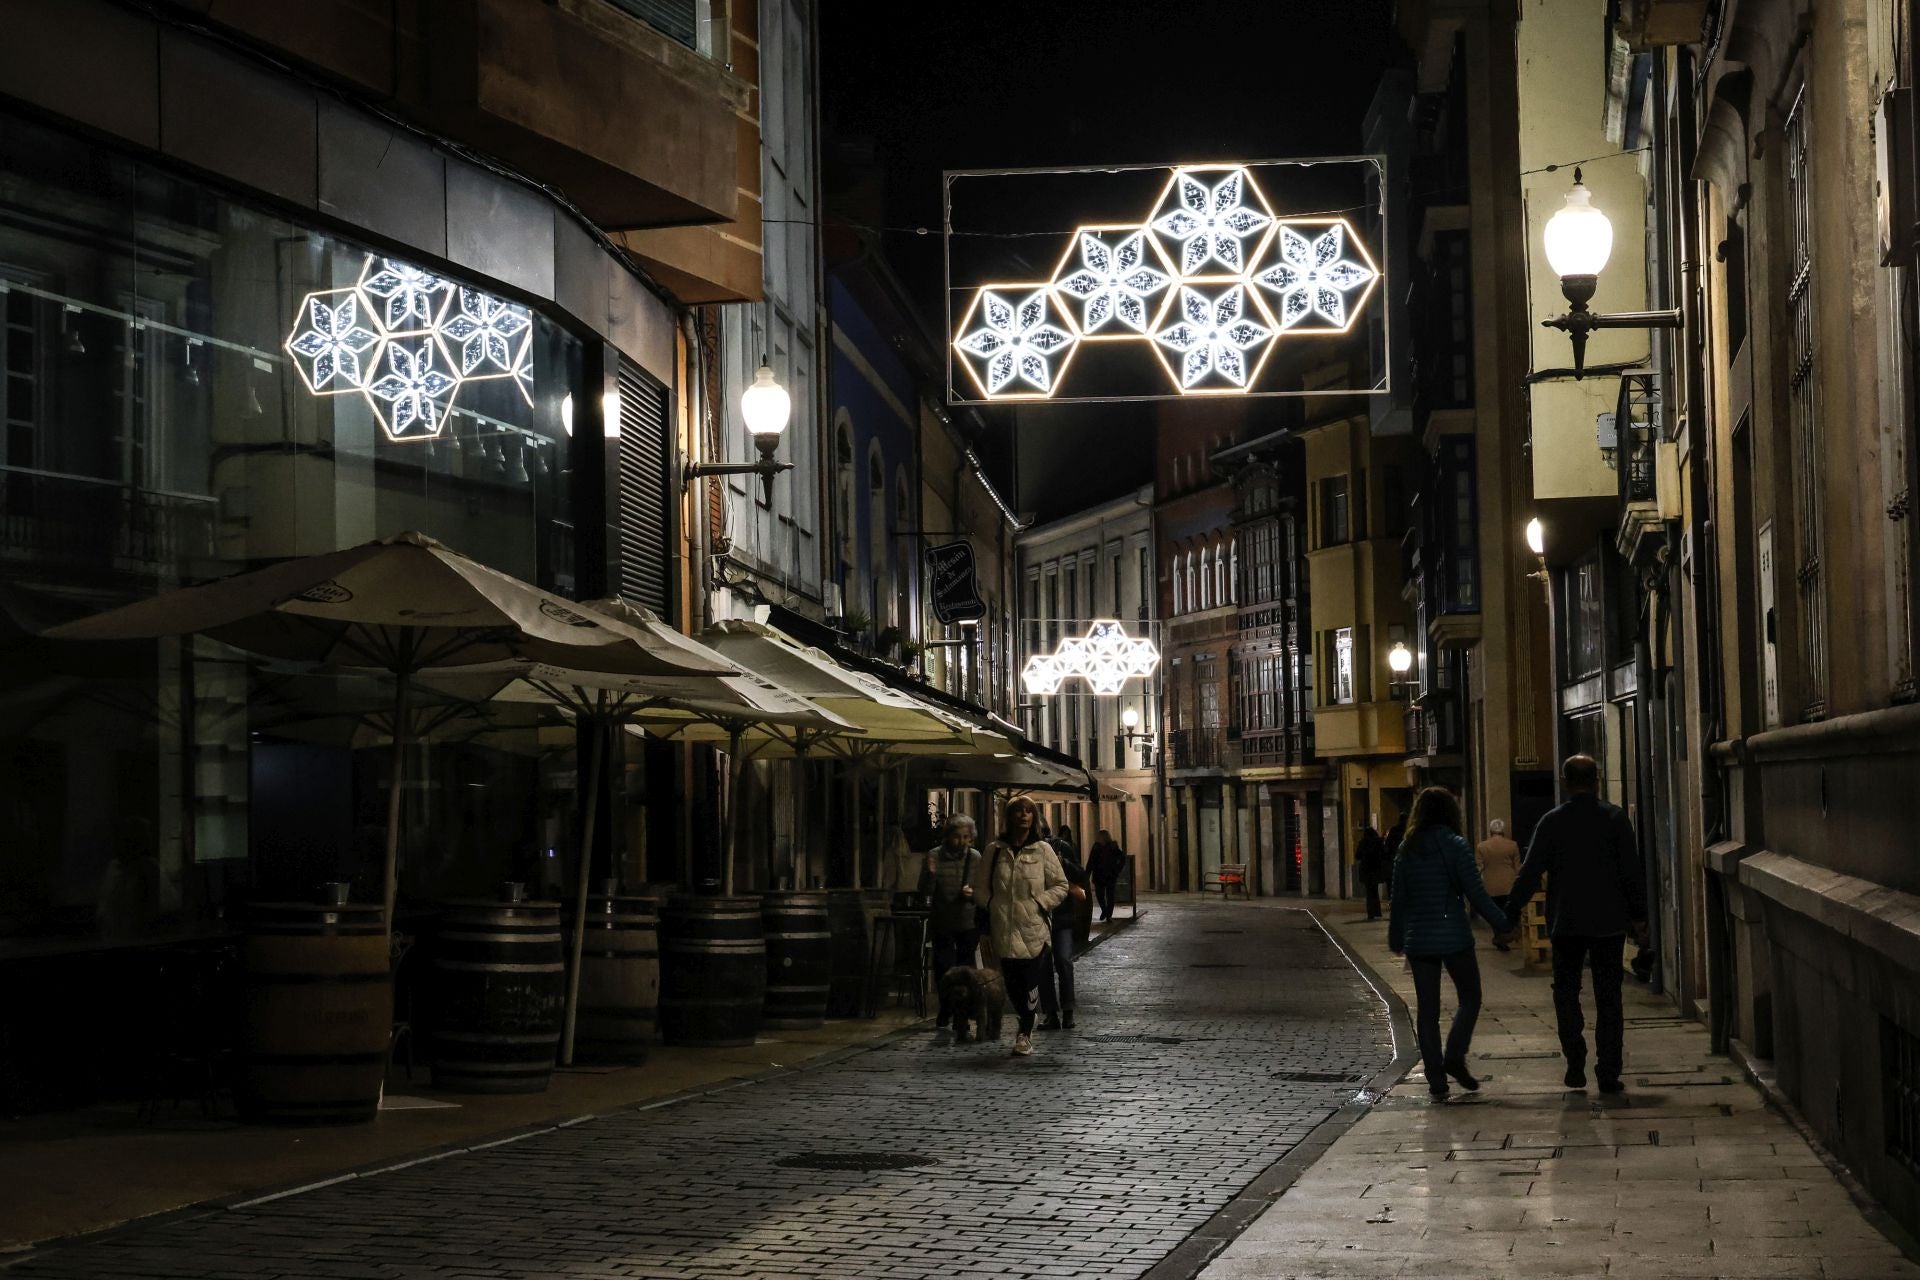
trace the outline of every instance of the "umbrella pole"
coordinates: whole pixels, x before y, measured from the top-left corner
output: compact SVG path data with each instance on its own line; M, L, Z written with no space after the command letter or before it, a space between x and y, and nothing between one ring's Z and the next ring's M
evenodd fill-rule
M890 870L884 865L891 854L888 836L887 808L889 769L883 765L876 770L876 801L875 822L876 844L876 875L877 887L886 888Z
M573 1061L584 938L586 908L600 788L605 765L606 725L593 719L593 739L590 753L591 763L587 785L573 918L573 931L559 1060L562 1065L571 1065Z
M729 731L729 761L726 815L723 845L725 861L721 877L723 895L730 896L734 893L735 866L740 835L740 792L744 771L742 756L743 729L736 724Z
M862 820L860 810L859 763L850 759L848 767L849 825L852 847L851 887L856 890L862 888L861 860L863 837Z
M392 735L386 851L383 881L383 902L385 926L390 937L394 930L394 915L397 898L397 876L405 751L410 735L410 674L403 670L396 672L395 716Z
M795 832L789 860L793 881L792 888L797 891L807 889L807 872L810 868L807 852L808 786L806 743L803 737L796 749L794 760L795 816Z

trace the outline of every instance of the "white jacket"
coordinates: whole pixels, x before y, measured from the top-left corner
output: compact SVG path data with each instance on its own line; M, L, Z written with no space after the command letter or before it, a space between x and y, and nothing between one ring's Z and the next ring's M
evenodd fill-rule
M1027 960L1039 956L1051 941L1048 913L1068 896L1068 883L1059 859L1050 845L1036 837L1017 851L1001 840L994 840L984 853L973 881L975 905L988 910L990 947L997 957Z

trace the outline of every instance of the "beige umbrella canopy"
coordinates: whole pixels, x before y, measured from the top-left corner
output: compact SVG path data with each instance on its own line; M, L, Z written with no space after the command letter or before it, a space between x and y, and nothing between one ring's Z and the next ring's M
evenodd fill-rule
M511 660L529 660L632 675L699 677L734 674L731 664L646 629L628 625L479 564L420 533L409 532L348 549L297 559L199 586L186 588L52 629L45 634L54 639L117 640L197 633L269 658L395 675L393 775L389 801L384 907L391 928L396 886L404 746L412 729L409 702L411 679L423 670Z

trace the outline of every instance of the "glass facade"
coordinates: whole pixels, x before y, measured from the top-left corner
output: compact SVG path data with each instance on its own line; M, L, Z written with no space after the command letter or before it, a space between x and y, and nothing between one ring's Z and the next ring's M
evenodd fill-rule
M386 704L380 683L264 671L244 655L198 638L102 646L38 639L46 627L172 588L416 529L498 569L565 593L574 587L569 410L583 371L584 345L548 318L493 294L485 282L449 278L245 203L170 170L18 118L0 115L0 358L0 849L0 956L115 937L171 936L218 928L230 903L251 893L307 897L321 880L355 880L354 899L374 902L386 805L384 728L361 714ZM403 868L403 901L478 893L507 878L555 883L573 811L569 731L509 729L449 710L450 728L410 758L406 829L416 833Z

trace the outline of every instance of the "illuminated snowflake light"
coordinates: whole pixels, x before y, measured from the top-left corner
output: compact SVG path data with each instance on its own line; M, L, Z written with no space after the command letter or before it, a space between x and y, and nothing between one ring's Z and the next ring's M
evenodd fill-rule
M1212 263L1232 274L1242 274L1253 257L1248 244L1274 221L1251 177L1244 168L1227 168L1217 182L1209 184L1197 169L1176 171L1167 196L1162 197L1161 208L1166 210L1151 223L1155 232L1179 246L1175 258L1181 276L1195 276Z
M1115 398L1155 399L1124 371L1150 352L1179 395L1303 393L1260 385L1268 359L1281 338L1350 332L1383 277L1361 237L1343 217L1277 215L1253 174L1261 165L1221 164L1172 167L1157 199L1134 221L1079 225L1067 243L1049 281L976 284L953 336L952 354L984 401L1063 399L1062 386L1081 344L1110 344L1087 359L1097 380L1105 369L1118 373ZM458 318L436 329L465 362L473 360L465 327ZM1070 675L1036 666L1031 673L1051 690ZM961 399L961 383L949 381L952 394ZM468 315L463 291L459 315Z
M1213 293L1192 285L1180 288L1177 314L1169 324L1153 335L1156 343L1180 356L1179 385L1183 391L1205 387L1212 380L1223 380L1236 390L1246 388L1258 362L1251 353L1268 343L1274 331L1249 316L1248 292L1243 285L1235 284Z
M1067 326L1055 322L1056 304L1047 285L1018 285L981 289L967 318L954 347L970 358L967 365L988 396L1002 398L1019 396L1044 397L1051 395L1078 339ZM1027 290L1019 295L1009 294L1008 289Z
M1063 637L1053 654L1030 657L1022 673L1023 685L1031 695L1049 696L1057 692L1066 680L1076 678L1084 680L1096 696L1115 696L1121 693L1128 679L1148 677L1157 667L1160 656L1150 640L1129 637L1118 620L1104 619L1093 621L1084 637Z
M366 388L390 437L437 436L452 393L460 380L435 366L439 345L430 338L390 341L385 348L387 373Z
M1149 332L1153 299L1170 285L1170 276L1150 264L1151 252L1146 231L1131 227L1113 229L1080 228L1077 234L1078 269L1063 275L1057 273L1056 288L1080 301L1079 324L1083 337L1093 338L1115 323L1140 335ZM1061 273L1070 264L1062 262Z
M450 316L440 328L441 335L461 350L461 374L467 377L489 365L500 374L513 374L517 360L516 347L532 325L528 309L501 300L479 291L460 288L459 312Z
M308 296L304 315L305 329L296 329L285 344L310 391L319 394L333 389L339 392L363 387L362 356L380 342L377 333L361 324L358 294L351 289ZM327 298L338 297L340 301L330 305Z
M1258 285L1277 296L1277 320L1283 332L1309 322L1312 331L1344 332L1350 326L1354 309L1349 308L1347 298L1355 289L1370 286L1379 274L1361 250L1359 262L1344 253L1351 234L1345 222L1334 221L1316 234L1312 225L1282 223L1275 241L1281 261L1254 277Z
M404 262L368 255L352 287L317 291L304 297L284 344L309 391L319 397L361 392L391 441L430 440L440 436L460 387L470 382L509 378L529 406L533 405L532 314L528 308L455 283Z

